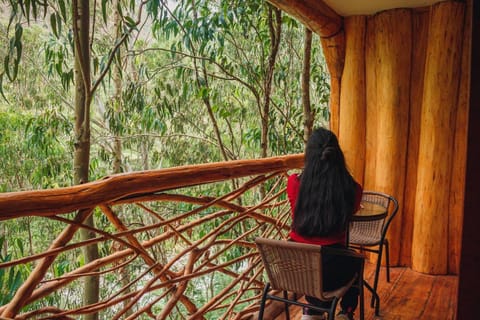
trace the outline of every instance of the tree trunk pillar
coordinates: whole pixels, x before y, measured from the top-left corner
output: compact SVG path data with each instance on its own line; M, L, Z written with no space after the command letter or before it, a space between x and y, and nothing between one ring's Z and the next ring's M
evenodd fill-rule
M391 194L402 204L405 180L407 145L410 99L409 93L410 89L411 41L405 41L412 38L411 10L405 9L398 9L383 12L375 16L375 67L376 77L370 80L376 81L376 93L375 123L367 123L367 132L372 126L376 132L375 167L369 169L375 171L374 190ZM402 207L398 213L389 230L387 237L391 240L390 261L392 265L398 264L401 244L402 216Z
M459 2L441 2L431 8L430 24L426 58L422 107L418 166L412 254L412 268L417 271L432 274L446 274L448 270L448 233L450 188L455 135L451 129L455 128L461 60L461 52L464 17L464 4Z
M346 44L345 64L343 70L340 93L340 106L339 115L340 121L338 129L338 134L339 142L344 152L347 164L352 174L359 183L363 184L365 160L365 134L366 130L365 121L366 117L365 68L365 40L366 20L366 16L354 16L345 18L344 22L346 38L345 42Z

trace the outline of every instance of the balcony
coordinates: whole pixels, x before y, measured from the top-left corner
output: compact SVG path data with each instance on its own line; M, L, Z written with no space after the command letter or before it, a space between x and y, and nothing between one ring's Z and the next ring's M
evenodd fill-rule
M76 319L85 314L98 313L100 319L167 319L179 316L183 319L254 319L263 285L263 269L253 241L256 236L286 238L289 230L290 207L285 194L286 171L302 168L303 154L266 159L233 161L114 175L98 181L66 188L0 194L0 218L5 225L4 248L0 265L1 319ZM412 319L412 315L434 312L454 318L457 277L423 275L406 268L395 268L392 272L392 281L388 284L381 277L379 293L382 300L381 313L384 319ZM82 303L83 281L92 276L100 278L100 302L91 304ZM89 245L98 245L100 256L92 262L85 264L82 249ZM10 228L20 224L28 224L30 232L22 239L14 238ZM77 234L81 228L91 231L92 239L82 241ZM92 214L96 228L89 227L83 223ZM372 278L373 268L367 262L366 279ZM374 319L373 310L367 307L367 319ZM37 247L45 244L41 251L32 252L32 242ZM300 317L298 308L292 307L292 313ZM270 312L277 314L275 305L270 305ZM41 234L35 234L32 230L41 230ZM284 314L274 316L283 320Z

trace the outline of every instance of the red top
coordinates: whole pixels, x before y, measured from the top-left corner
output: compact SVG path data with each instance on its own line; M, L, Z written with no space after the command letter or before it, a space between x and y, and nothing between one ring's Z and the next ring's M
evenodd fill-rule
M345 244L346 240L346 236L345 231L340 233L331 235L327 237L304 237L291 230L289 234L290 237L293 241L321 245L330 245L338 243ZM300 186L300 181L297 174L293 174L288 177L287 188L287 194L290 202L292 213L292 219L293 217L294 211L299 190ZM355 198L355 208L354 212L357 212L360 207L363 189L357 182L356 184L357 188Z

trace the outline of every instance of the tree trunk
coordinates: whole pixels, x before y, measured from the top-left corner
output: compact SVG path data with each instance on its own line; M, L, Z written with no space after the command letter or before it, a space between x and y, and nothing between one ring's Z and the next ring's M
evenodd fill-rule
M412 268L416 271L432 274L446 274L448 270L448 234L450 190L455 136L452 131L456 124L456 116L460 75L461 56L464 14L464 4L460 2L442 2L432 7L430 15L429 35L426 58L421 120L422 128L420 135L415 211L413 235L412 262ZM448 42L448 51L444 48Z
M122 54L122 47L119 47L115 59L116 63L113 65L112 74L114 86L114 95L113 99L115 108L115 113L119 113L123 112L122 103L122 62L121 58ZM113 173L116 174L123 172L122 163L122 148L121 137L119 133L115 132L114 146L113 149L114 156L113 169ZM121 36L121 16L118 9L120 5L120 0L115 0L115 9L116 7L114 18L115 36L118 40ZM127 285L130 283L130 274L127 267L120 268L121 278L121 285L126 288L123 294L129 294L131 287ZM130 302L130 299L126 299L123 303L124 308L128 308ZM132 309L127 309L125 313L126 318L132 314ZM121 214L120 208L118 209L117 214Z
M354 16L345 18L344 22L345 28L345 36L346 52L340 92L340 124L338 128L338 138L345 155L346 162L353 176L359 183L363 185L364 170L365 164L365 151L364 144L366 132L366 127L365 123L366 115L365 70L365 43L366 21L365 16Z
M377 88L375 54L376 50L375 33L375 16L367 18L367 26L365 40L365 63L367 67L365 72L366 86L366 126L368 123L368 130L366 130L365 139L365 164L363 184L364 190L374 190L376 158L376 150L377 138L376 125L377 121L376 117L378 113L378 107L376 96Z
M426 46L428 38L428 30L429 12L424 10L413 11L412 18L412 24L413 28L412 39L412 56L410 100L411 102L410 109L406 172L404 201L402 213L403 213L401 237L402 243L400 247L400 265L411 266L412 237L413 233L413 222L414 218L417 178L417 174L419 151L419 140L421 128L421 104L423 91L425 63Z
M72 6L73 14L75 53L75 62L74 66L75 76L75 122L74 165L74 184L80 184L88 182L89 178L90 136L90 116L91 92L90 63L90 45L89 41L90 21L90 11L89 1L73 1ZM98 302L99 298L99 279L95 276L86 276L84 282L84 306ZM85 264L98 259L98 246L96 244L84 247L83 251L85 258ZM81 240L86 240L95 236L95 234L87 230L81 229L79 230ZM88 314L84 316L84 320L98 320L98 314ZM85 221L86 225L93 227L94 223L93 215L90 215Z
M376 123L368 123L368 128L375 126L376 136L375 171L374 190L391 194L401 203L403 203L407 154L407 144L410 98L406 93L410 92L410 73L412 45L411 41L404 41L411 38L412 33L411 18L411 10L405 9L397 9L383 12L375 16L376 62L376 100L377 106ZM393 266L398 264L401 243L402 217L402 208L400 208L387 234L390 244L390 262Z
M268 10L269 14L268 19L270 39L270 53L268 59L268 64L264 81L264 95L262 112L261 117L261 157L265 159L268 155L268 131L270 108L270 99L272 88L272 84L275 64L278 52L280 40L282 23L281 18L281 11L277 8L268 5Z
M467 18L465 20L462 54L461 73L458 102L456 114L455 142L453 155L452 174L450 192L450 211L448 225L449 225L448 260L449 274L459 274L462 236L463 232L463 223L465 196L466 168L466 163L468 132L468 114L470 94L470 72L471 50L472 26L471 19ZM465 17L471 17L472 3L467 2L465 8L466 12Z
M311 57L312 35L312 31L305 27L304 40L304 57L303 61L302 84L302 99L304 118L304 139L305 145L310 136L313 128L314 119L314 115L311 109L310 92L310 79Z

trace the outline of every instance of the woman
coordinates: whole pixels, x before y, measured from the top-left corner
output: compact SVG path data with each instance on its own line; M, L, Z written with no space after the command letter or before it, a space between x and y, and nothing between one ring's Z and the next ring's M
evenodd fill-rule
M362 192L362 188L353 178L347 170L343 153L334 134L327 129L319 128L314 131L308 141L305 152L305 167L301 175L293 174L288 177L287 192L293 213L291 230L289 236L294 241L334 247L345 248L346 244L346 232L351 216L359 209ZM333 256L324 255L323 259L324 281L324 290L331 290L344 285L359 270L360 266L347 256ZM358 303L358 288L352 287L345 295L340 303L342 310L335 319L353 319L353 315ZM302 320L311 319L323 319L322 314L312 309L305 309ZM329 304L307 295L306 300L313 304L328 308Z

